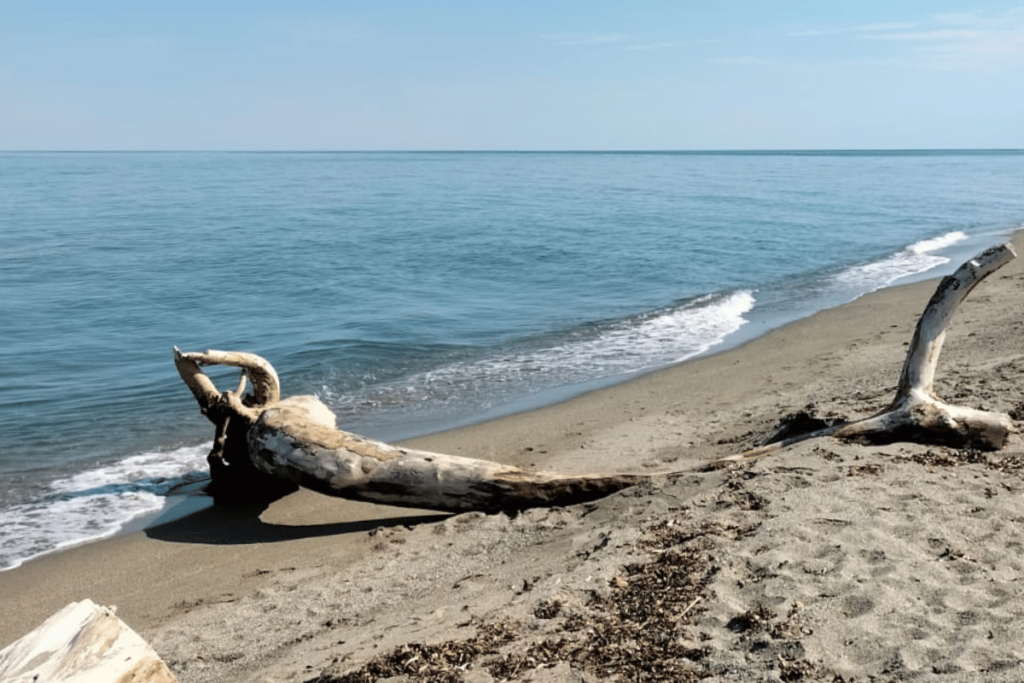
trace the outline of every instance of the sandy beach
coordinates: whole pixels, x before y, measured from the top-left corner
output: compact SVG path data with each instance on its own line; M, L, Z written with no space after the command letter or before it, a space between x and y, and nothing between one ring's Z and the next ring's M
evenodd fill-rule
M741 347L687 363L551 407L412 441L419 448L563 472L645 472L673 474L586 505L494 515L471 513L456 516L342 501L301 490L266 507L216 507L135 533L45 556L0 575L0 648L15 640L71 601L85 599L118 607L118 616L149 642L183 683L377 681L583 681L612 680L1007 681L1024 679L1024 646L1015 629L1024 622L1024 441L1018 433L1001 452L988 453L903 443L872 448L816 438L741 467L701 472L702 464L756 445L786 416L803 410L821 418L855 419L878 411L890 402L916 321L936 286L934 281L885 289L768 333ZM1024 258L1019 258L978 286L953 320L939 366L936 391L949 402L1024 416ZM1016 234L1015 248L1024 252L1024 235Z

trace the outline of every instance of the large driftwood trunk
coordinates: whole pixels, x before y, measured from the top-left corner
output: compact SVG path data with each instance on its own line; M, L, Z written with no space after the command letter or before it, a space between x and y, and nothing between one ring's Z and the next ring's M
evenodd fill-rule
M337 429L335 415L314 396L295 396L280 401L277 375L271 365L255 354L219 351L184 353L175 348L175 361L180 375L198 401L202 411L217 426L217 436L210 457L215 493L236 489L231 498L272 497L260 488L264 482L248 474L247 466L257 469L272 486L294 487L300 485L328 495L369 502L453 512L510 510L573 504L599 498L648 478L643 475L567 475L529 471L506 464L397 447ZM243 397L244 380L237 390L220 393L199 366L214 364L239 366L253 383L254 393ZM237 468L245 478L241 485L233 476ZM245 487L245 495L236 491Z
M603 496L642 480L640 475L610 475L572 476L528 471L506 464L392 446L336 429L334 415L313 397L302 396L282 401L264 411L249 432L250 456L261 471L323 493L363 501L457 512L471 510L495 511L577 503Z
M113 609L99 606L88 599L70 604L46 620L41 626L0 651L0 681L8 683L118 683L130 681L134 683L177 683L177 679L148 644L136 633L115 616Z

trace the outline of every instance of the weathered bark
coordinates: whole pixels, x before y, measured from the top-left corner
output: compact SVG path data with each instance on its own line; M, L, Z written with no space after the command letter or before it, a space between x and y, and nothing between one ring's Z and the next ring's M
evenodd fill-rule
M540 506L568 505L596 499L649 478L643 475L587 475L573 476L531 471L500 463L397 447L336 429L336 416L314 396L297 396L278 401L277 378L270 364L255 354L217 351L184 354L175 348L175 361L180 375L192 391L205 415L219 428L210 460L212 468L219 459L229 459L229 465L217 473L221 490L237 484L232 471L243 458L271 482L294 486L300 485L328 495L369 502L453 512L514 510ZM199 366L225 363L242 369L265 388L252 396L242 396L240 390L219 393Z
M177 683L177 679L148 644L136 633L115 616L113 609L98 606L88 599L70 604L46 620L41 626L0 651L0 680L9 683L33 683L45 681L49 683L107 683L127 681L138 683Z
M876 415L849 423L837 425L786 439L719 460L714 464L722 465L756 459L803 440L826 436L870 443L891 443L899 440L992 450L1002 448L1014 428L1010 415L947 404L935 395L933 383L947 328L956 310L978 283L1017 256L1010 243L991 248L960 266L953 274L942 279L919 320L904 363L895 397L888 407Z

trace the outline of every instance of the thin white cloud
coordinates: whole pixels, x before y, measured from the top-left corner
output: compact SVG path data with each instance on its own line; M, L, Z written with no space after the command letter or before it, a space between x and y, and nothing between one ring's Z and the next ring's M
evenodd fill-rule
M906 44L911 46L922 66L950 70L1001 69L1024 67L1024 11L1016 10L998 15L988 15L981 12L936 15L929 27L920 30L884 32L871 36L872 39Z
M975 40L984 37L984 32L967 29L933 29L909 32L893 32L872 36L872 39L882 41L891 41L912 43L933 42L937 43L954 41L959 42Z
M892 23L879 23L862 25L854 28L853 31L857 33L869 33L890 31L905 30L913 29L921 25L920 22L896 22Z
M562 46L576 46L605 45L609 44L622 43L629 40L630 36L623 34L548 34L540 36L544 40Z
M676 48L683 45L683 43L676 41L667 41L663 42L659 42L642 44L633 44L625 46L626 50L643 51L670 49Z
M945 13L934 15L933 19L939 23L954 24L974 23L980 20L985 21L983 14L980 10L973 10L975 11L956 13Z
M1019 68L1024 66L1024 7L998 14L989 14L979 11L939 14L918 22L880 23L843 27L813 28L790 32L790 37L846 36L851 38L905 46L909 52L904 55L903 63L921 68L940 70L970 70Z
M753 56L723 56L710 58L708 61L713 64L721 66L746 67L760 69L782 70L792 72L820 72L825 70L827 66L819 63L794 60L764 58Z
M558 46L607 46L630 51L652 51L667 50L690 46L712 44L722 42L716 38L693 40L669 40L642 42L634 37L627 34L610 34L546 34L539 36L542 40Z
M285 28L284 32L292 38L306 42L341 45L347 45L357 42L365 32L365 28L354 23L321 21L295 24Z
M904 23L881 23L839 27L826 27L808 28L793 30L788 34L792 37L808 37L867 34L897 30L910 30L918 27L922 24L915 22L906 22Z
M715 64L729 65L752 66L762 67L767 66L781 66L785 64L783 61L777 60L754 57L720 57L709 60Z

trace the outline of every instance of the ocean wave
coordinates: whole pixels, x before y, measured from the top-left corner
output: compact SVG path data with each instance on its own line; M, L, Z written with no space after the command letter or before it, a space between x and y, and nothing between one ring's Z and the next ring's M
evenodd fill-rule
M166 496L178 487L205 478L207 445L182 448L170 451L146 453L128 457L111 465L92 469L52 482L43 496L31 502L17 504L0 510L0 570L10 569L29 559L61 549L114 535L127 523L140 516L162 510Z
M865 291L873 291L890 285L900 279L928 271L938 266L948 263L950 259L935 253L968 239L967 235L960 231L951 231L940 236L919 241L884 259L850 268L837 275L835 281L842 286L855 288Z
M659 312L651 316L628 320L605 331L595 339L572 345L565 349L554 349L536 354L554 366L600 365L614 374L637 371L685 360L708 350L739 329L746 321L744 315L753 308L755 301L753 291L743 290L725 296L707 295L666 311Z
M907 249L915 253L926 253L939 250L953 245L966 240L968 236L964 233L960 231L952 231L935 238L922 240L912 245Z
M638 372L682 361L705 352L742 327L755 302L753 291L743 290L725 294L709 294L651 313L602 324L593 324L554 335L523 341L514 347L499 350L484 357L450 363L391 382L373 385L351 392L339 392L325 385L319 393L326 402L342 414L368 410L399 409L431 402L435 408L468 403L485 408L513 397L545 389Z

